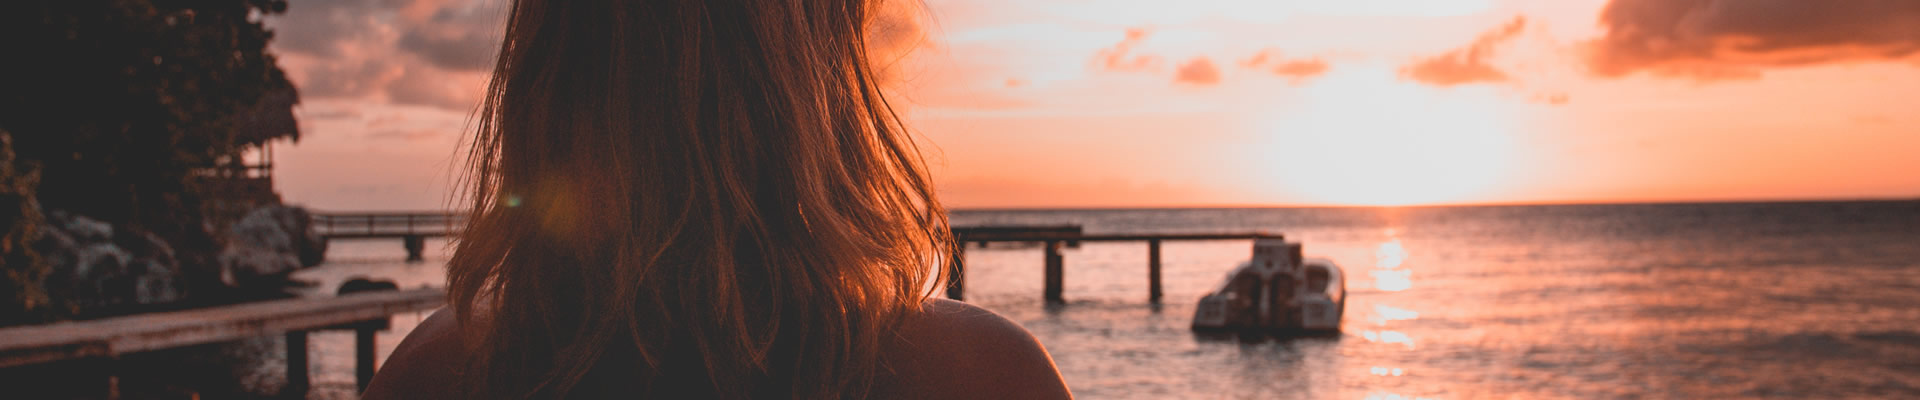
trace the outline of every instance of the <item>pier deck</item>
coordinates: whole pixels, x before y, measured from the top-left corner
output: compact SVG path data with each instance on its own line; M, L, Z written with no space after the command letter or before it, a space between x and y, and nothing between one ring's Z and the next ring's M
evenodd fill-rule
M401 291L363 292L333 297L275 300L225 306L28 326L0 328L0 368L81 359L115 359L125 354L281 334L287 335L289 391L303 392L308 387L306 332L318 330L353 330L357 331L357 368L362 389L373 372L373 331L385 329L390 315L433 310L444 305L444 292L440 289L414 289Z
M1147 241L1149 251L1148 262L1149 302L1158 305L1163 297L1161 263L1161 241L1284 239L1282 234L1262 232L1146 234L1079 234L1077 225L1073 232L1063 232L1055 227L1039 227L1040 229L1023 230L1018 227L1002 227L989 231L965 231L955 228L954 237L957 244L1003 242L1035 242L1043 244L1045 276L1043 296L1048 303L1063 303L1062 290L1064 286L1064 263L1060 247L1066 243L1090 242ZM965 245L955 246L949 266L952 279L947 289L947 297L958 300L964 297L965 272L964 263Z

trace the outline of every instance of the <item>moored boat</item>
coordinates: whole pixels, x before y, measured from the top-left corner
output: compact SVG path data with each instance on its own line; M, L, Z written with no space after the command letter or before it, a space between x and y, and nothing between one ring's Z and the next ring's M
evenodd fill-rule
M1342 270L1333 261L1322 258L1304 258L1300 244L1277 239L1261 239L1254 242L1252 258L1231 271L1217 289L1202 298L1196 306L1192 327L1196 331L1240 330L1281 334L1338 332L1344 311L1345 284Z

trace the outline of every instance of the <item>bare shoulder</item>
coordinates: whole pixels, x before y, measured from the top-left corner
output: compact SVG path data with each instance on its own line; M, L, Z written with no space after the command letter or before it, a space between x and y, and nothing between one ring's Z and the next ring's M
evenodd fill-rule
M913 398L950 399L992 398L997 399L1065 399L1071 396L1051 358L1041 344L1020 325L988 310L964 303L943 299L933 299L924 304L920 312L906 317L902 322L898 336L884 356L895 378L894 384L886 386L889 393Z
M464 334L451 308L444 308L433 313L408 334L379 368L362 397L369 400L388 399L425 399L456 398L460 393L454 385L461 380L459 374L466 350L463 340Z

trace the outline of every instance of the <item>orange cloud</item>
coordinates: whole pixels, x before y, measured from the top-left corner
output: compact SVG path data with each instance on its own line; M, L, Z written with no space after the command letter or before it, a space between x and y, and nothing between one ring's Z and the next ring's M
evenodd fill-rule
M1526 22L1525 17L1517 17L1510 22L1492 31L1484 33L1465 48L1458 49L1433 57L1418 61L1411 65L1404 67L1401 71L1402 76L1424 83L1437 86L1451 86L1464 84L1505 82L1510 79L1505 72L1489 64L1489 59L1493 57L1498 46L1519 36L1525 30Z
M1206 86L1220 83L1220 72L1211 60L1203 56L1193 58L1179 67L1175 78L1175 83L1182 83Z
M1556 92L1552 93L1537 93L1530 97L1529 100L1538 103L1558 106L1567 104L1570 100L1570 96L1567 93Z
M1289 78L1291 83L1298 84L1310 79L1324 74L1330 69L1330 65L1324 60L1318 57L1299 59L1285 59L1276 51L1268 51L1261 52L1248 59L1241 62L1242 67L1264 69L1276 75Z
M1158 66L1160 61L1159 57L1150 55L1132 55L1132 48L1148 37L1149 31L1143 28L1128 28L1124 39L1112 47L1103 49L1096 53L1093 62L1097 68L1116 71L1141 71L1153 69Z
M1910 0L1861 0L1835 1L1771 0L1612 0L1605 8L1599 20L1608 33L1588 45L1587 64L1592 74L1602 77L1620 77L1643 71L1665 76L1688 77L1703 80L1758 77L1763 68L1857 61L1898 60L1920 51L1920 1Z

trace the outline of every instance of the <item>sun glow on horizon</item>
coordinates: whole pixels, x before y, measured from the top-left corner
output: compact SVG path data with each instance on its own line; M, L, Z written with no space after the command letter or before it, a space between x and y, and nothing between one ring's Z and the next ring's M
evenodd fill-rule
M1330 74L1325 80L1305 88L1301 103L1262 117L1257 128L1266 133L1270 141L1263 149L1274 153L1273 162L1264 166L1274 189L1314 201L1347 205L1394 206L1485 200L1512 178L1517 148L1508 102L1496 92L1466 89L1437 89L1394 80L1390 71L1355 68L1347 72Z

